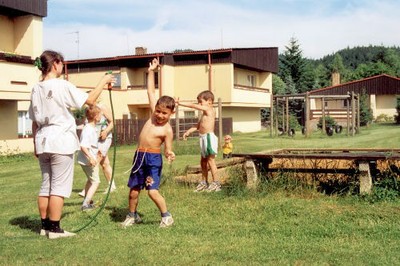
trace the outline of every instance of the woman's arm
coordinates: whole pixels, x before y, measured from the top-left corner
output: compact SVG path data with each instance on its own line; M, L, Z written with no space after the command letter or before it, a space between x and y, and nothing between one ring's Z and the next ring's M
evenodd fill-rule
M38 156L36 152L36 148L35 139L37 133L38 127L37 123L34 121L33 120L32 127L33 142L34 146L34 154L37 158Z
M105 74L101 79L94 90L90 91L87 99L85 103L88 105L92 105L96 104L96 102L106 84L110 83L115 82L115 80L114 76L110 74Z

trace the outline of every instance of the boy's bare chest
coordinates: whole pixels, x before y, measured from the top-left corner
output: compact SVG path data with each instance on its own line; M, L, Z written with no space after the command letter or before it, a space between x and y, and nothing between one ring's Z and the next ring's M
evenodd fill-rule
M152 123L150 122L152 121L147 121L149 122L146 122L140 134L141 138L145 138L149 140L153 139L153 140L157 139L162 141L164 138L166 134L166 127L165 125L159 126Z

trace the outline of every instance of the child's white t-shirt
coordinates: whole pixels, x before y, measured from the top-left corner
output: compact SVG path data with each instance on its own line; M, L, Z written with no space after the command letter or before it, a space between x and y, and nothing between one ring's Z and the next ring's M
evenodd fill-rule
M75 119L70 110L72 108L81 108L88 98L88 94L78 89L71 83L65 80L53 78L55 79L46 80L38 83L33 87L31 95L31 103L29 109L29 116L38 126L38 130L35 139L36 154L48 153L67 154L72 154L79 149L79 141L76 132L76 126Z
M96 128L96 127L91 124L86 124L83 129L81 133L80 140L80 146L83 147L87 148L91 157L95 160L97 159L98 147L98 134ZM77 160L79 164L86 165L90 165L90 162L84 153L80 150L78 153Z

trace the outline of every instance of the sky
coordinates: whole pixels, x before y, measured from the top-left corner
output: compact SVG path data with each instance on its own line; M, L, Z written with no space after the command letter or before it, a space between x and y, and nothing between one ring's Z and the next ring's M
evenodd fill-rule
M400 29L399 0L213 0L113 0L48 0L47 16L43 20L43 48L61 52L67 60L98 58L135 54L135 47L146 47L148 53L172 52L179 49L203 50L229 48L277 47L282 54L292 38L297 40L305 58L318 59L348 47L376 45L388 46L400 46Z

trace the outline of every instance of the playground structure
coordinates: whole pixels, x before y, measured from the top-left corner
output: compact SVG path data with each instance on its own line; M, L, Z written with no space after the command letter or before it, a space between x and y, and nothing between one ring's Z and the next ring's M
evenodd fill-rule
M262 170L267 173L288 172L299 174L323 175L327 178L336 178L340 175L357 174L359 181L361 194L370 193L372 188L372 175L379 170L383 170L394 165L396 169L399 169L400 157L400 149L345 149L288 149L276 150L264 153L248 154L233 154L233 158L244 158L244 167L246 171L248 186L253 188L259 181L259 172Z
M395 169L397 176L399 176L400 160L400 149L352 149L345 148L341 149L283 149L270 151L261 153L243 154L232 154L233 158L217 162L218 174L220 176L222 184L229 182L231 167L241 167L245 174L246 185L250 189L254 189L259 185L261 174L292 173L298 178L312 179L312 178L337 180L344 179L349 175L355 175L359 182L359 190L361 194L367 194L371 192L373 176L379 171L383 171L386 169ZM198 165L194 166L187 166L186 175L177 177L177 180L189 183L198 183L201 179L201 167Z
M339 100L346 100L346 110L344 114L342 112L340 115L345 115L347 134L353 136L360 131L360 109L359 94L352 92L345 95L312 95L308 92L303 94L279 95L271 95L270 128L270 135L273 136L281 135L286 132L290 136L294 135L294 129L290 128L289 123L289 100L299 100L304 103L303 110L304 114L303 133L307 138L312 133L311 120L311 106L310 101L313 99L321 99L321 109L320 113L322 118L322 129L326 129L326 116L331 113L326 109L325 104L326 101ZM279 122L278 116L281 115L281 125ZM281 114L279 114L279 110L281 110Z

